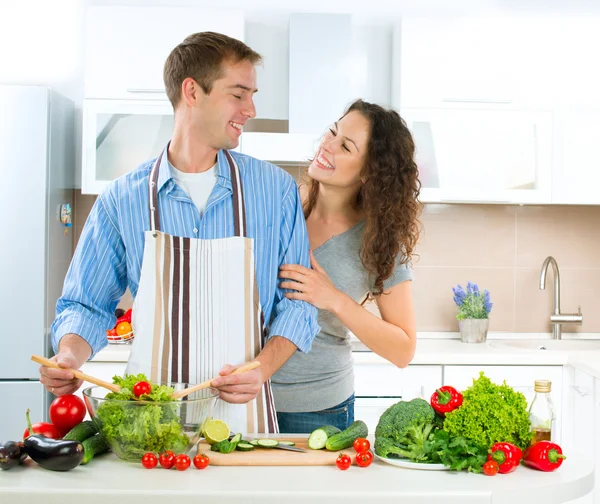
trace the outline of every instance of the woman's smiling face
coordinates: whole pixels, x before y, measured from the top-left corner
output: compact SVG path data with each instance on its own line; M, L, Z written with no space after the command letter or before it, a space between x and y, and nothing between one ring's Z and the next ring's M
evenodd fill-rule
M361 173L366 157L371 126L369 122L360 112L351 111L331 126L325 135L314 159L308 169L309 176L323 184L339 187L359 187L361 183Z

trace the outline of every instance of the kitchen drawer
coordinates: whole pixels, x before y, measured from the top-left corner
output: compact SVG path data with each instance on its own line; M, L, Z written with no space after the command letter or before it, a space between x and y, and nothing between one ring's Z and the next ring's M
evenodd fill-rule
M403 399L399 397L391 398L376 398L358 397L355 399L354 412L354 419L363 421L367 424L369 435L374 437L375 429L380 417L386 409L397 402Z
M355 375L355 396L360 397L396 397L408 400L417 397L430 397L434 390L442 385L442 366L412 366L402 369L396 367L389 363L371 364L355 363L354 369Z

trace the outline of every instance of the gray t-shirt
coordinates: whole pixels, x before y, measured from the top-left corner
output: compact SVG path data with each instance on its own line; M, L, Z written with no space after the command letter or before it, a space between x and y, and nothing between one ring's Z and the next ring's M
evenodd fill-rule
M354 391L354 381L352 351L349 331L336 316L325 310L318 310L318 322L322 330L316 337L309 353L296 352L272 378L272 385L276 410L280 412L309 412L318 411L332 407L346 400ZM373 284L360 259L360 251L364 229L364 220L349 230L332 238L313 251L316 259L326 272L337 289L345 293L357 302L362 302L366 294L373 290ZM400 259L392 276L384 282L384 290L401 282L412 279L412 273L408 264L400 264Z

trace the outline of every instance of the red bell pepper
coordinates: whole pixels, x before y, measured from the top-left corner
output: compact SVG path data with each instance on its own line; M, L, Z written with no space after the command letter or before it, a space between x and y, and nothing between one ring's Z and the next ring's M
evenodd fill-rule
M514 471L518 466L522 458L522 450L513 444L506 442L499 442L494 444L491 448L488 456L488 460L495 460L499 465L499 473L504 474Z
M562 453L561 447L557 444L549 441L544 440L536 443L526 450L523 461L525 465L543 471L549 472L558 468L566 458Z
M461 406L463 401L463 395L452 386L442 386L432 394L430 404L437 413L443 416Z

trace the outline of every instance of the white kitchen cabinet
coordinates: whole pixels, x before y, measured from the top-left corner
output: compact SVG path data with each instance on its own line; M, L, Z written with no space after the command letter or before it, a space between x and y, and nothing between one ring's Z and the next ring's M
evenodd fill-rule
M571 366L565 366L563 370L563 413L562 418L563 422L561 448L568 458L570 453L576 453L581 456L589 458L590 462L594 463L594 456L598 457L593 448L597 436L594 406L594 378L588 374ZM589 494L571 503L573 504L594 504L594 497L598 490L594 490Z
M478 378L481 371L493 382L500 384L504 381L515 390L524 394L529 406L534 397L534 380L539 379L546 379L552 381L551 397L555 408L556 418L555 429L555 441L561 443L562 423L561 417L563 412L562 401L562 377L563 373L562 366L480 366L463 365L459 366L443 366L444 385L451 385L462 391L471 385L473 380Z
M355 419L363 420L367 424L370 433L374 433L375 428L382 413L391 405L401 400L409 400L419 397L429 400L433 392L442 385L442 367L433 365L412 365L402 369L396 367L389 363L375 364L368 364L357 362L354 367L355 379Z
M107 100L85 99L83 109L82 155L82 194L100 194L111 181L135 169L142 163L159 155L171 137L174 123L173 109L170 102L146 100Z
M85 69L85 98L158 99L166 100L163 79L163 67L169 53L190 34L203 31L215 31L244 40L244 18L241 11L217 10L189 7L157 7L91 6L87 8L85 42L86 46Z
M415 160L417 164L422 185L421 198L422 202L453 202L518 204L531 203L550 203L552 166L552 117L549 112L507 108L482 108L470 106L445 108L407 107L402 106L401 113L414 139L416 151Z
M600 193L597 189L600 185L600 153L597 146L600 138L600 105L585 104L581 105L557 106L554 115L554 153L552 195L552 204L600 204Z
M394 84L399 95L400 107L433 107L468 103L493 104L508 104L518 102L521 75L515 71L524 37L528 33L515 29L515 25L510 19L474 17L464 18L423 18L403 17L400 26L400 58L395 58L394 63L400 66L400 80Z

